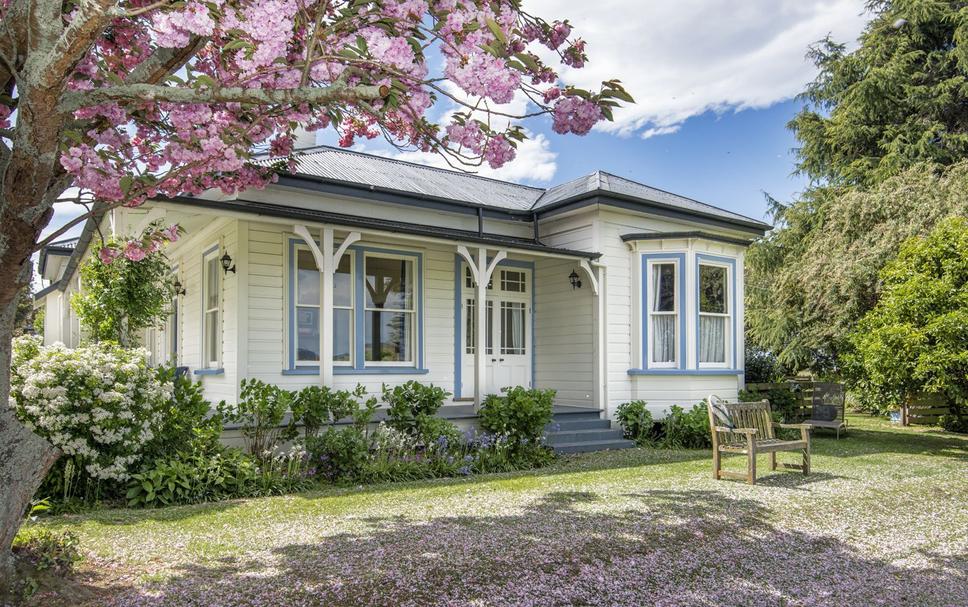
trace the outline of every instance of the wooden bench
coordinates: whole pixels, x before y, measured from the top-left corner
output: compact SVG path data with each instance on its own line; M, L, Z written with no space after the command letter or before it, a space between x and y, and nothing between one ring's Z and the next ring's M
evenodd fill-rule
M753 402L729 403L712 394L707 401L713 452L713 475L715 479L736 478L745 480L750 484L756 484L756 456L761 453L770 453L771 470L776 470L778 465L783 468L801 470L806 476L810 471L810 424L784 424L774 422L769 401L765 400ZM747 474L722 470L721 459L723 453L745 454L747 458ZM802 464L777 463L776 453L781 451L800 451L802 455ZM800 440L783 440L776 438L775 431L776 427L800 429Z

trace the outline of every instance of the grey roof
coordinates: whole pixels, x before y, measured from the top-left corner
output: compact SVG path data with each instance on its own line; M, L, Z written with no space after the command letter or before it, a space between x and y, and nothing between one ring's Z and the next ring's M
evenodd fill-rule
M769 224L707 204L601 171L546 189L497 180L455 170L444 169L327 146L317 146L298 153L295 158L296 167L292 175L353 187L415 195L518 213L544 212L569 203L597 196L619 198L632 202L716 219L760 230L770 229ZM267 164L274 159L265 158L257 162Z
M99 202L94 203L91 214L86 220L80 236L75 238L52 242L41 250L41 261L43 261L45 253L49 247L58 247L62 250L70 250L71 254L66 267L60 279L34 295L35 302L55 289L64 290L68 284L93 237L94 233L106 210L106 204Z
M74 237L57 241L53 241L41 249L39 260L39 270L41 274L46 270L47 256L50 254L67 256L72 254L78 243L80 237Z

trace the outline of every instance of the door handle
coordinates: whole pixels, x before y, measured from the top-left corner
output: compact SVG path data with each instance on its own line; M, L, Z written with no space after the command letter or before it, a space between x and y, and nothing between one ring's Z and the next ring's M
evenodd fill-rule
M505 360L504 358L500 358L499 361L500 362L504 362Z

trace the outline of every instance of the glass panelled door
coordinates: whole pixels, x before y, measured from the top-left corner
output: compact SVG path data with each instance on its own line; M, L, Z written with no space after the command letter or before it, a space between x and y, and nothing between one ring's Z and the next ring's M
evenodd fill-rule
M520 385L527 386L531 384L531 337L532 312L531 307L531 273L529 269L505 268L499 266L495 271L487 293L485 346L486 375L484 393L499 393L501 388ZM470 276L469 270L465 270L462 312L462 397L473 395L474 369L477 338L476 315L476 286Z

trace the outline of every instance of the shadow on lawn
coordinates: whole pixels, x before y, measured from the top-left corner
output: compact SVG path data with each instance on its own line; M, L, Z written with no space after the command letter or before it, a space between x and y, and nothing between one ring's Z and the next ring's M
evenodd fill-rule
M469 605L635 605L943 605L968 604L968 566L964 556L918 554L918 569L901 567L871 554L871 550L849 545L821 527L806 529L781 528L771 523L769 513L758 501L725 497L719 492L659 490L606 498L590 492L554 492L521 507L502 512L445 516L423 520L399 517L364 519L364 530L316 539L302 538L298 530L281 530L291 542L239 560L226 560L212 566L184 565L171 577L143 587L132 585L106 603L117 606L242 605L396 606Z

